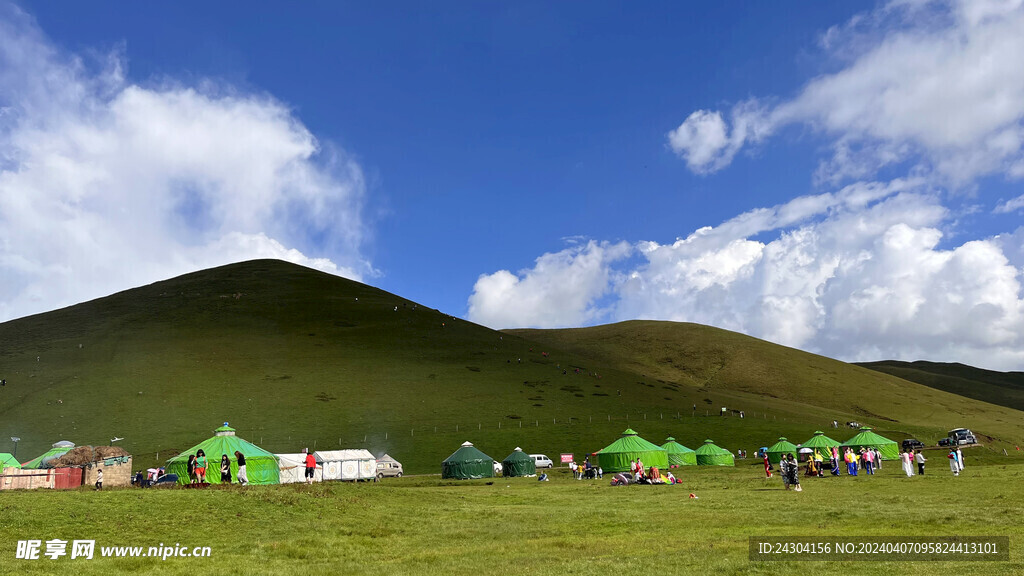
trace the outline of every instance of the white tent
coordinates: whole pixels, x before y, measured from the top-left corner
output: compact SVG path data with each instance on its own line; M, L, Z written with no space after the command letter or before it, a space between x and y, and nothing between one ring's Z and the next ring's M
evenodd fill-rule
M281 484L305 482L305 453L294 453L292 454L275 454L279 460L279 476ZM314 474L314 481L318 482L322 481L322 469L318 466Z
M322 480L373 480L376 476L376 459L370 452L364 449L351 449L347 450L321 451L314 452L317 461L322 467Z

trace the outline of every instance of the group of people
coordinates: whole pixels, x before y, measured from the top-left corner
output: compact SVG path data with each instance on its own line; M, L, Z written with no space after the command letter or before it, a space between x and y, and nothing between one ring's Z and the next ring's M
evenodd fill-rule
M881 453L874 447L861 447L858 451L848 446L840 456L838 446L825 451L830 455L831 472L832 476L842 476L840 462L846 463L848 476L858 476L858 470L862 470L871 475L882 466ZM802 490L799 483L799 466L792 453L786 453L780 461L780 473L787 491L793 486L797 492ZM902 469L908 477L915 475L913 464L917 463L917 475L924 475L927 460L920 450L908 450L899 454ZM816 449L808 459L805 475L823 477L824 456ZM964 469L962 452L959 447L952 447L947 456L950 461L951 470L956 477ZM764 461L766 478L772 478L772 466L765 452Z
M575 461L570 462L569 467L574 474L574 478L578 480L585 479L592 479L603 478L603 469L599 466L593 466L588 455L582 465L575 463Z
M663 475L657 466L652 466L646 469L640 458L637 458L635 462L631 462L631 469L629 475L624 472L614 476L610 484L614 486L633 484L676 484L680 481L669 471Z
M189 455L187 468L190 484L208 484L207 475L209 461L203 449L198 449L195 455ZM234 452L238 467L236 477L240 485L248 485L245 456L239 451ZM220 481L224 484L232 484L231 473L231 462L228 454L223 454L220 464Z

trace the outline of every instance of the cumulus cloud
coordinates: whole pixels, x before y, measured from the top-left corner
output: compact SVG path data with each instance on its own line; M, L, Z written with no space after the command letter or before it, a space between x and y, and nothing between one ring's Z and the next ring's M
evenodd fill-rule
M881 358L954 360L997 369L1018 369L1024 366L1024 295L1021 287L1024 231L942 248L943 229L954 216L942 204L940 195L919 181L899 180L887 183L859 183L832 193L797 198L782 205L750 211L713 227L703 228L672 243L636 242L632 250L621 244L610 249L595 242L539 258L535 267L517 275L504 271L480 277L470 301L470 318L497 327L528 326L555 327L641 318L696 322L735 330L779 343L849 360L876 360ZM591 305L605 293L610 299L603 308ZM624 257L629 254L639 255L639 264ZM752 236L769 236L764 242Z
M752 100L738 105L732 109L730 130L719 111L699 110L694 112L678 127L668 134L668 142L671 149L686 161L689 168L695 172L703 174L714 172L728 165L736 154L746 142L757 142L769 134L773 126L763 116L762 111L757 102Z
M512 327L557 327L574 326L594 320L604 314L596 305L601 297L609 290L612 278L611 265L629 255L631 248L627 243L601 243L590 241L583 245L573 246L559 252L545 254L536 260L534 267L516 274L506 270L480 276L469 299L469 320L495 328Z
M846 26L829 29L821 43L832 56L844 64L838 71L822 75L808 82L796 96L753 115L734 111L730 127L719 112L699 110L669 135L669 142L695 172L704 173L724 168L745 143L760 141L783 126L796 123L808 125L831 139L834 154L819 169L818 181L833 182L873 176L880 168L906 161L920 162L922 168L953 185L960 185L984 174L1000 173L1016 179L1024 175L1024 72L1016 55L1024 53L1024 11L1020 2L965 0L961 2L891 2L873 14L858 16ZM741 105L740 110L759 109L753 99Z
M187 86L167 79L144 86L125 78L126 57L120 50L92 61L55 48L26 14L7 4L0 8L0 267L5 281L0 285L0 320L46 310L205 267L260 257L280 258L357 279L373 270L359 252L367 232L360 216L365 190L361 167L341 150L319 142L285 105L267 95L249 93L210 81Z

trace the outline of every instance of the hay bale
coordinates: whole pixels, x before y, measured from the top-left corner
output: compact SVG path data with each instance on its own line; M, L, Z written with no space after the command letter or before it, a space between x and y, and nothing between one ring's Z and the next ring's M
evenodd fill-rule
M119 447L101 446L97 447L89 446L80 446L71 450L50 462L49 466L54 467L85 466L91 463L115 457L129 456L129 453Z

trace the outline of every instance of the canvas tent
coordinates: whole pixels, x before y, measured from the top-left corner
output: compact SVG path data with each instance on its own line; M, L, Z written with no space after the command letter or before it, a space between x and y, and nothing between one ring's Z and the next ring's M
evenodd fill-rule
M795 458L797 455L797 446L788 441L786 437L780 437L776 443L769 447L766 451L769 461L773 464L779 464L782 457L786 454L792 454Z
M845 442L840 446L853 448L866 447L872 447L878 450L883 460L894 460L899 458L899 447L896 442L883 437L873 432L871 428L866 426L860 428L860 432Z
M715 445L711 439L706 439L704 444L695 450L697 465L704 465L734 466L734 455L729 451Z
M626 429L619 439L597 453L598 464L605 473L612 473L630 471L630 464L639 458L645 467L655 466L661 468L667 468L669 464L668 453L665 449L641 438L633 429Z
M7 468L11 468L18 469L22 468L21 464L16 460L12 454L8 453L0 453L0 472Z
M245 456L247 476L251 485L279 484L279 463L275 455L235 435L235 430L226 423L214 431L214 436L184 451L177 456L167 461L166 470L167 474L176 474L180 485L190 483L187 471L188 455L194 455L199 449L203 450L209 462L206 478L210 484L220 484L220 473L219 468L222 455L227 454L231 462L231 480L237 480L237 460L233 452L238 451Z
M377 470L376 458L366 449L347 449L345 450L319 451L313 452L318 464L322 469L322 480L345 480L349 481L370 480L376 478Z
M694 451L680 444L672 437L668 437L665 444L661 446L667 453L669 466L677 466L696 465L696 455Z
M473 446L468 440L442 463L442 478L461 479L473 479L493 477L494 460Z
M283 484L290 483L300 483L306 481L305 472L306 453L287 453L285 454L274 454L278 458L279 466L279 483ZM318 482L322 481L322 468L318 466L314 472L314 481Z
M50 462L74 448L75 444L68 441L60 441L53 444L51 449L34 459L22 464L22 469L37 469L52 468Z
M503 476L507 477L530 476L536 475L536 465L534 459L523 452L521 448L517 447L510 455L503 460L502 464Z
M815 431L811 439L808 440L801 445L802 448L809 448L813 450L818 450L826 461L830 456L832 447L837 447L841 446L841 443L830 438L821 431Z

